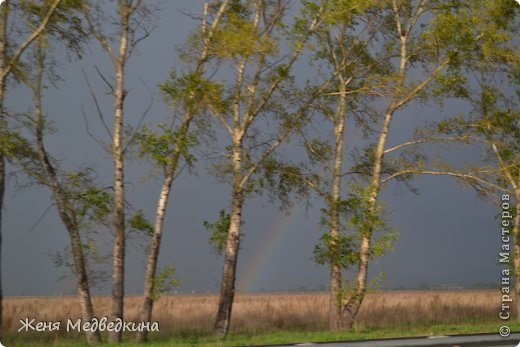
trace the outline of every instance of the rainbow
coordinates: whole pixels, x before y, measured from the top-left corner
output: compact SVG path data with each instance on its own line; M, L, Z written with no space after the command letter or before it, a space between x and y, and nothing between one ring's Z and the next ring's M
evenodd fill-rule
M260 287L259 280L265 272L274 267L272 263L273 255L277 253L284 243L286 237L292 226L304 216L305 210L305 205L301 203L301 207L295 207L291 210L289 215L282 213L272 224L266 233L266 237L260 243L251 248L254 250L251 261L245 271L245 275L238 282L238 290L241 292L248 292L254 287Z

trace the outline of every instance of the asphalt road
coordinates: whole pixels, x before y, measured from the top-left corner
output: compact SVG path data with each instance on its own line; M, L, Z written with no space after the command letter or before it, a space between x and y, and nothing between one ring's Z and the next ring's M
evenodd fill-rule
M362 341L350 341L327 343L302 343L290 345L280 345L279 347L343 347L423 347L421 346L435 347L520 347L520 333L515 333L506 338L501 337L498 333L493 334L458 335L452 336L441 336L417 338L393 339L389 339Z

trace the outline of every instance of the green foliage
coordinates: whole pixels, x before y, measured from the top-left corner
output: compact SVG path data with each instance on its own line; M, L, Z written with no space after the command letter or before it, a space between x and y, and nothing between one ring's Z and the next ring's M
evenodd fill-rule
M230 13L243 19L248 18L251 14L251 8L245 1L235 0L231 0L228 4L228 11L223 15L227 16L229 12ZM211 13L215 13L220 7L223 1L221 0L210 2L209 7Z
M449 118L434 124L434 131L441 134L460 137L486 144L488 150L494 153L493 156L499 155L501 160L495 157L497 168L495 179L498 184L507 188L511 183L503 170L507 170L513 177L518 177L520 173L519 163L520 143L520 113L517 109L517 101L512 96L508 97L500 90L482 80L479 91L474 91L466 97L473 106L472 115L461 115ZM506 167L500 167L500 160ZM485 175L481 175L483 179L488 179ZM490 72L493 76L496 72Z
M101 188L95 185L95 179L92 174L92 170L86 169L81 171L64 173L61 182L61 190L67 204L67 208L71 214L75 215L78 226L82 229L91 229L93 225L100 224L106 224L108 217L112 211L112 195L108 192L106 188Z
M395 230L389 229L384 232L384 233L374 237L371 243L371 249L370 253L371 259L375 260L376 259L386 254L395 250L394 246L398 240L399 232Z
M157 301L161 295L170 292L174 288L178 287L180 284L180 280L173 278L174 274L175 276L176 268L172 265L164 267L155 277L153 283L153 287L152 300Z
M86 262L89 285L95 288L100 288L107 283L110 279L110 275L108 271L104 270L107 267L100 268L99 266L107 265L110 264L111 257L110 254L103 255L99 253L98 247L95 241L89 238L87 241L82 244L83 250L83 255Z
M203 222L204 227L211 233L209 240L209 242L214 248L214 249L218 255L222 255L226 244L229 229L231 220L230 218L230 214L226 213L224 209L219 212L219 217L217 221L213 223L206 221Z
M80 57L83 51L84 45L90 39L84 28L80 13L84 6L84 0L62 0L53 15L46 29L45 34L55 42L65 46L67 50L67 54L73 53ZM31 30L37 27L48 13L50 6L54 1L50 0L41 1L23 0L17 4L27 21L32 26Z
M82 243L82 252L86 267L90 287L100 289L107 283L110 278L110 274L104 269L104 266L110 263L110 256L100 254L97 244L93 239L86 237L87 240ZM69 245L62 249L64 250L46 254L50 257L54 267L62 269L62 273L58 280L59 281L65 280L75 276L76 270L73 255Z
M344 202L348 218L347 227L356 231L357 238L360 239L369 232L372 239L372 233L380 233L380 236L373 238L371 243L370 256L373 259L385 254L387 251L392 249L393 245L397 238L398 234L396 231L390 230L382 214L382 207L376 199L375 203L371 198L373 187L369 186L365 188L359 185L352 183L349 188L350 193L348 197Z
M218 58L234 58L238 56L243 57L247 57L258 54L271 54L277 50L276 44L260 33L249 18L246 18L239 13L235 12L232 10L228 11L225 23L215 33L212 42L210 46L211 54Z
M331 25L351 25L354 17L358 15L362 14L369 9L374 7L378 4L378 0L359 1L361 0L334 0L328 2L328 7L326 12L325 23ZM317 6L314 4L314 8Z
M77 200L80 204L80 208L78 211L79 216L84 217L90 213L93 219L100 220L104 219L111 211L111 207L112 197L109 193L102 189L95 187L90 186L85 189L82 193L77 196Z
M327 141L323 141L315 138L309 141L305 141L305 148L308 156L312 164L322 163L326 163L331 160L334 156L334 149Z
M334 237L327 232L322 235L317 245L315 245L313 258L316 263L322 265L329 264L339 264L342 268L347 269L349 268L357 262L358 256L356 249L357 244L355 238L351 235L346 235L342 234L338 237ZM337 257L337 259L333 258Z
M467 81L464 75L460 74L460 70L455 73L451 71L443 75L438 75L436 79L436 84L432 90L432 95L438 98L441 102L447 95L451 95L457 98L463 98L468 96Z
M216 112L222 112L226 106L222 96L224 87L222 83L216 82L209 79L205 79L200 72L185 73L179 76L176 71L172 71L168 80L160 86L161 90L167 101L173 108L177 107L181 107L187 112L191 114L203 114L209 111Z
M172 159L176 151L180 153L188 165L192 165L196 158L188 150L197 144L197 137L195 133L189 133L183 130L176 131L164 124L157 125L158 133L152 132L146 127L143 127L141 131L136 134L136 141L140 148L140 155L143 157L147 156L152 160L154 164L160 167L167 167L173 164Z
M431 29L424 32L421 37L425 44L425 48L434 52L444 51L446 55L450 60L450 68L457 68L464 65L476 66L485 63L511 60L514 55L507 46L517 25L515 21L515 13L518 13L518 5L511 0L503 0L481 3L477 3L473 1L460 1L455 4L448 2L443 2L436 8L432 6L433 17L431 23Z
M397 239L398 233L389 229L382 216L382 208L376 201L374 209L370 198L371 192L371 188L364 188L361 186L353 183L349 185L349 193L347 199L339 201L336 207L347 220L346 224L338 237L333 238L328 232L323 234L314 250L314 259L319 265L327 264L340 264L344 269L348 268L357 262L358 258L357 248L359 244L359 240L368 233L379 233L378 237L371 236L370 258L375 259L385 254L387 251L392 250ZM321 224L330 228L329 217L330 211L327 209L322 209L322 215ZM336 250L338 259L333 259Z
M154 233L153 232L154 229L152 224L144 215L144 214L143 210L138 210L128 221L129 227L136 231L145 233L145 234L150 236Z
M387 281L387 276L385 272L381 271L376 275L376 276L372 278L367 286L367 292L374 293L382 290L386 281Z
M0 134L0 154L10 160L23 162L28 165L38 159L38 155L31 142L24 137L20 132L15 129L8 129L5 120L2 120L3 124Z
M367 181L370 177L371 173L373 169L373 165L375 157L375 144L370 144L361 150L355 149L352 150L352 155L354 163L352 167L351 171L358 172L362 174L362 178Z
M257 193L259 194L266 189L269 193L270 200L276 200L280 201L282 209L288 209L294 205L294 202L309 195L309 186L305 183L304 179L314 179L305 176L303 172L304 169L302 165L297 164L285 163L273 156L263 161L261 169L260 176L257 180Z
M381 206L372 207L374 203L372 200L371 195L374 188L372 187L365 187L355 184L351 184L350 186L348 198L344 202L348 212L349 218L348 225L363 234L368 230L376 231L384 229L386 225L380 215L381 210Z

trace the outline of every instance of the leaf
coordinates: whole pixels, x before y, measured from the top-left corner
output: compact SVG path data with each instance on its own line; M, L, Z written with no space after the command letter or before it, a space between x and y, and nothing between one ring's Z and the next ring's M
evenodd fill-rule
M128 222L130 227L134 230L146 233L148 235L152 235L153 233L153 228L154 230L152 223L145 217L143 212L142 210L138 210L129 220Z
M180 286L181 282L177 279L173 277L176 273L176 269L174 265L169 265L160 270L153 280L153 287L152 300L156 301L160 298L160 294L169 293L173 288Z
M222 255L227 241L228 230L229 230L231 220L230 215L224 210L219 211L219 217L217 221L213 223L206 221L203 222L204 227L211 233L209 240L210 245L214 246L214 249L218 255Z

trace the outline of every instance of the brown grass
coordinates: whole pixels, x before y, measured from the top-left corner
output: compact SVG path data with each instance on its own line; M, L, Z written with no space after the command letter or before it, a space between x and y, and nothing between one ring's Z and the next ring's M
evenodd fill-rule
M385 328L466 323L487 323L496 321L500 302L500 293L496 290L465 291L418 291L384 292L368 294L359 314L357 326L363 328ZM284 294L239 294L236 298L232 319L231 331L235 333L255 333L279 330L318 330L326 328L328 301L328 295L324 293L286 293ZM216 295L176 295L163 297L156 303L153 319L160 322L161 331L166 331L170 334L205 334L210 331L214 320L218 299ZM34 318L38 321L60 321L65 322L68 318L75 319L79 318L79 306L76 297L12 297L5 299L5 311L4 327L6 332L15 332L20 326L19 320L28 317ZM136 321L141 301L139 297L127 297L125 303L126 319ZM94 301L97 317L108 316L109 310L109 297L96 297Z

